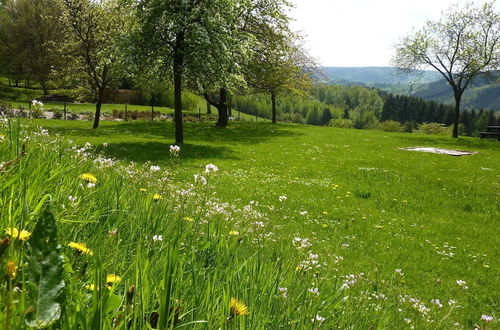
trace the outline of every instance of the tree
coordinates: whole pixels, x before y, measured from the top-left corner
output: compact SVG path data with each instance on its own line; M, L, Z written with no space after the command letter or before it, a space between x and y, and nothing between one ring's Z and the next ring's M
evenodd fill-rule
M0 12L0 65L4 75L17 81L23 78L37 81L43 89L44 95L48 95L48 83L62 64L62 58L58 55L57 48L63 40L62 26L59 22L62 16L62 3L58 0L18 0L14 1L5 1Z
M203 94L208 103L217 108L218 112L218 120L216 124L217 127L226 127L228 122L231 109L231 102L235 90L239 88L242 89L251 85L248 74L249 64L256 53L267 47L275 47L274 42L279 40L275 38L271 41L268 37L272 31L276 36L285 34L288 29L289 17L284 13L289 6L288 0L246 0L244 1L236 1L235 15L230 16L233 28L232 32L233 38L238 45L244 45L241 47L232 49L231 57L234 61L232 64L233 68L226 68L227 78L218 84L214 84L209 80L205 82ZM212 97L213 91L217 91L218 97ZM245 75L239 76L242 67ZM208 93L211 89L212 93Z
M65 9L66 41L66 58L70 64L67 68L67 74L77 77L78 83L90 91L96 104L96 109L93 126L94 129L98 128L100 119L101 109L104 99L106 89L110 87L114 79L118 77L121 69L117 59L119 37L125 33L126 27L123 14L118 3L112 0L95 1L91 0L63 0Z
M276 29L272 26L262 25L259 32L259 41L253 50L253 56L247 67L246 75L248 83L255 91L269 94L271 98L272 116L272 123L277 123L276 103L276 99L279 95L287 92L303 94L310 88L313 76L317 73L317 64L297 43L299 36L290 32L285 28L281 31Z
M187 79L197 89L204 90L205 85L220 86L227 84L228 76L234 77L238 71L235 65L233 54L237 53L234 48L243 46L234 37L236 8L236 2L231 0L213 0L209 1L195 0L144 0L136 1L137 15L137 28L134 35L136 54L140 54L138 60L145 63L148 68L159 68L173 81L175 105L175 137L176 143L183 143L182 90Z
M453 89L455 102L453 137L458 137L458 127L462 95L474 78L484 75L500 68L500 14L494 10L494 2L487 2L480 8L476 8L469 4L462 8L455 6L450 7L449 11L438 21L429 21L424 28L405 37L400 44L396 46L396 53L392 63L404 72L431 67L439 72Z

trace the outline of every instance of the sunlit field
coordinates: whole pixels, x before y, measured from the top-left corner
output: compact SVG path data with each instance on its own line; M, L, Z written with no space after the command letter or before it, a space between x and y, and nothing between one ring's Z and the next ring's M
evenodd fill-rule
M185 123L185 144L173 148L173 122L102 122L102 127L92 131L89 121L15 120L0 123L0 321L4 329L51 325L55 329L145 329L149 328L222 329L410 329L492 329L498 327L500 288L498 224L500 219L500 142L488 140L298 125L245 122L233 122L224 130L205 122ZM476 151L475 155L459 157L400 150L400 147L427 146Z

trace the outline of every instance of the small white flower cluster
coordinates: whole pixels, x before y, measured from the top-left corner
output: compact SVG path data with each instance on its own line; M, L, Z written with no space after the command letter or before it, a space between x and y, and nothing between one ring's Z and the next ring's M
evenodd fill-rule
M40 137L47 136L49 135L48 130L43 128L39 127L39 130L34 132L33 135L36 137Z
M36 100L32 100L32 105L35 106L43 107L45 105L40 101Z
M1 134L0 135L0 142L6 141L5 140L5 136Z
M41 101L36 100L32 100L32 107L35 109L42 109L44 105Z
M288 197L284 195L280 196L278 197L280 198L278 198L280 202L282 202L286 201Z
M458 285L464 289L466 289L464 290L468 289L468 286L467 286L465 281L461 280L457 280L456 283Z
M207 182L206 178L201 175L197 174L194 174L194 183L197 184L206 185L207 183Z
M297 269L299 269L305 271L313 270L313 269L322 267L318 260L319 256L318 254L314 254L310 251L309 250L307 259L301 261L297 267Z
M407 303L411 304L412 307L419 312L424 319L428 319L430 310L426 305L422 303L419 299L411 297L407 295L403 296L399 296L399 301L402 303Z
M94 159L94 163L98 164L101 167L99 168L104 168L111 167L115 165L115 161L109 158L100 157L96 157L98 158Z
M71 149L75 150L76 154L84 159L86 159L92 155L89 153L90 149L92 149L93 145L88 142L86 142L84 146L80 148L73 146L73 148Z
M483 320L485 322L492 322L494 319L494 317L484 314L481 316L481 320Z
M180 153L180 147L176 145L170 145L170 150L169 148L170 154L173 157L178 157Z
M76 206L77 202L76 203L77 199L77 196L70 196L72 195L68 196L68 198L71 203L73 207Z
M326 319L318 314L312 319L311 318L311 322L318 322L320 323L324 321Z
M160 166L150 166L150 171L153 172L159 171L161 169Z
M209 164L205 166L205 173L208 174L212 173L212 172L214 173L218 171L218 167L216 165L212 164Z
M156 242L160 241L163 241L163 236L161 235L154 235L152 239L154 239L152 240Z
M292 242L293 245L298 249L304 249L312 246L312 242L311 244L307 238L305 238L295 237Z
M440 308L444 307L443 306L439 299L432 299L431 302L433 304Z
M308 292L313 294L317 296L319 296L319 289L317 288L310 288L309 287Z
M287 298L288 290L286 287L279 287L278 290L282 298L286 299Z

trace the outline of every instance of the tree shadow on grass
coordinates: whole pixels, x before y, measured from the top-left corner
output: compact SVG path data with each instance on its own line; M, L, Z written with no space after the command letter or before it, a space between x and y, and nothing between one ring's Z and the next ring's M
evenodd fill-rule
M402 142L401 147L425 146L432 147L443 147L453 149L467 149L468 151L483 150L493 150L500 151L500 145L499 141L474 138L454 138L443 136L429 135L431 136L412 134L408 136L401 136L397 138Z
M113 158L126 161L143 162L164 162L169 161L170 157L169 148L170 144L154 141L149 142L129 142L109 143L106 148L100 150L101 154ZM219 146L213 146L193 144L183 144L181 151L181 160L204 159L216 158L219 159L238 159L230 148Z
M225 128L219 128L215 127L213 122L187 122L184 126L184 135L186 143L199 142L216 142L236 144L247 144L260 143L269 139L281 136L292 136L302 134L295 131L293 125L274 125L270 123L232 122ZM88 127L82 127L78 125L66 126L63 124L51 127L51 131L54 131L66 136L99 138L105 142L109 136L109 144L119 136L132 138L136 137L142 140L147 139L161 139L173 143L174 137L174 127L172 122L155 122L137 121L135 122L102 122L101 127L95 130Z

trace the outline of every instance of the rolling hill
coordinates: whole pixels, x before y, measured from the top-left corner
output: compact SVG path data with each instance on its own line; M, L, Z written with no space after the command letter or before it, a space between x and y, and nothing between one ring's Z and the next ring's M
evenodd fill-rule
M462 108L488 109L498 111L500 110L500 83L492 84L490 82L483 80L476 80L465 92L462 99ZM454 98L452 90L446 81L444 79L430 83L413 93L412 96L419 97L425 99L433 100L448 104L454 104Z
M396 68L392 67L324 67L323 70L329 83L348 86L357 85L377 88L395 94L409 95L429 100L432 100L448 104L454 104L454 100L453 93L450 87L440 74L434 71L422 71L418 73L402 76L397 74ZM476 79L466 91L462 100L462 108L488 109L500 111L500 83L493 84L489 81L484 79Z

